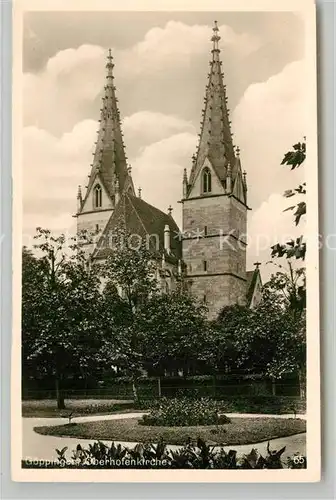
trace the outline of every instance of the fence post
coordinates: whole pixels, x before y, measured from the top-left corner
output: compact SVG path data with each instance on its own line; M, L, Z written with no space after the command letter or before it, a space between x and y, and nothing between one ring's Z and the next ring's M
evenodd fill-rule
M158 397L161 398L161 379L159 375L158 380Z

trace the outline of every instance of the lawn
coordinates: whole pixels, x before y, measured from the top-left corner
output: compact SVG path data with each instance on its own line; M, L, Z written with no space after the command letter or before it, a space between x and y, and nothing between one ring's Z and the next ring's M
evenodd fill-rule
M101 440L137 442L157 442L161 439L170 444L185 444L188 438L194 441L199 437L203 438L208 444L229 445L237 445L250 444L306 432L306 421L299 419L288 419L264 418L232 418L230 424L222 425L180 427L140 426L137 418L99 421L80 423L72 423L64 425L39 427L33 428L37 433L54 436Z
M28 400L22 402L22 417L61 417L66 416L72 412L74 416L91 415L102 415L114 413L121 413L130 411L134 411L134 404L132 400L94 399L70 399L65 401L66 410L61 410L57 409L57 405L55 400Z

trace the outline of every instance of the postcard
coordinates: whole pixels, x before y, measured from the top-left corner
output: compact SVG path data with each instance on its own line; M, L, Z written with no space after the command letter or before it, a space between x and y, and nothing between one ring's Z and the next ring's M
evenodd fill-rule
M13 33L13 269L12 428L12 476L15 481L100 482L315 482L320 480L320 409L317 138L317 93L315 4L311 1L160 1L55 1L23 0L14 2Z

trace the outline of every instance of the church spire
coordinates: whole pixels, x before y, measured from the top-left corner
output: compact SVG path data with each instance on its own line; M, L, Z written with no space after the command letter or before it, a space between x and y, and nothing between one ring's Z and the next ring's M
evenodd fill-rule
M235 155L232 140L231 125L227 103L226 87L223 82L222 63L220 59L220 54L219 43L220 39L217 21L215 21L213 29L210 68L204 101L205 105L202 112L201 131L196 157L191 172L189 183L191 186L197 174L202 167L206 158L208 158L216 172L221 182L225 183L228 163L235 166ZM232 174L234 178L235 173L233 170Z
M98 136L91 166L91 171L87 188L87 194L88 194L98 174L109 196L114 199L116 182L118 180L119 190L122 191L128 174L127 167L127 159L125 153L120 117L115 91L113 71L114 65L111 49L109 49L107 58L106 69L106 83L104 87L104 95L102 99L102 105L100 113Z

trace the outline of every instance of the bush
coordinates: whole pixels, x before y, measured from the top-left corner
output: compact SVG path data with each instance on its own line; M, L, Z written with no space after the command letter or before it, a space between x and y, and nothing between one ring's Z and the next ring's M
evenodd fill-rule
M285 447L279 450L271 450L268 444L266 457L259 454L255 448L248 454L237 457L237 452L233 450L226 451L222 448L216 451L213 446L209 446L203 440L199 438L196 445L187 444L182 448L176 451L167 448L166 444L162 441L156 445L152 444L138 444L133 448L127 448L120 445L116 446L113 442L110 447L101 442L96 442L85 449L78 444L70 459L65 455L69 448L65 447L61 450L56 450L58 457L57 463L48 461L40 461L22 460L22 468L52 468L107 469L126 468L157 469L281 469L285 467L291 468L306 468L307 462L305 457L299 457L300 461L294 457L289 459L285 463L280 459L285 450ZM300 467L295 464L300 463Z
M149 415L144 415L139 423L143 425L162 426L187 426L208 425L225 424L230 423L230 419L224 415L219 415L219 409L216 401L205 398L197 400L186 398L171 399L163 398L152 406Z
M218 408L225 413L237 413L276 414L291 414L295 415L304 414L306 410L306 401L297 397L260 396L229 396L217 401ZM153 406L153 401L148 400L144 400L134 404L134 408L141 410L147 410ZM195 399L199 399L189 392L178 392L178 395L182 398Z
M218 402L222 411L229 413L249 413L272 414L290 414L297 415L295 414L305 413L306 409L306 401L302 399L295 397L260 396L238 397L234 397L226 398Z

